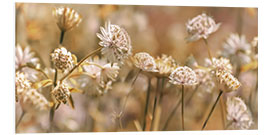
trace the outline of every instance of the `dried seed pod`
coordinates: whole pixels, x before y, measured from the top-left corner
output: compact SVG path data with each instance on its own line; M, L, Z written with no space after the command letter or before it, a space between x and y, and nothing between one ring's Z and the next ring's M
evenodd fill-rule
M186 86L196 85L197 83L197 78L195 72L190 68L185 66L183 67L179 67L174 70L170 75L169 78L171 83L177 85L188 85Z
M72 55L69 51L68 52L66 48L62 47L58 48L57 47L51 55L52 61L53 61L56 68L60 70L65 71L71 69L73 67L73 63L74 61L72 57Z
M61 82L57 82L57 85L51 92L52 97L59 103L63 103L66 104L68 100L68 98L69 98L71 94L70 93L69 87L65 82L59 83Z

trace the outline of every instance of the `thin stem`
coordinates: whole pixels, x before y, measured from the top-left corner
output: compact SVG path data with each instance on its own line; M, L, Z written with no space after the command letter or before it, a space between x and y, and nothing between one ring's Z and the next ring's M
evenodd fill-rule
M49 131L51 132L53 129L54 125L53 121L55 112L55 104L51 107L50 112L49 118L50 122L50 126Z
M184 131L185 130L184 127L184 85L182 85L182 130Z
M88 58L96 53L102 49L102 47L99 48L95 50L90 53L76 64L67 74L60 79L60 83L61 82L66 78L77 68Z
M57 68L55 68L55 72L53 84L55 88L57 84L57 78L58 72Z
M163 128L162 127L162 131L165 131L166 130L168 126L170 121L174 115L180 105L182 101L182 100L180 97L179 99L173 110L169 115L168 119L167 119Z
M208 55L213 65L213 61L211 53L209 47L207 39L204 39L204 42L206 46L208 51Z
M150 96L151 86L151 80L149 77L148 83L148 87L146 97L146 101L144 113L144 117L142 118L144 118L143 123L143 129L141 130L145 131L146 126L146 122L148 109Z
M22 113L17 123L16 124L16 130L17 128L21 122L23 118L25 115L25 111L22 111Z
M156 107L158 103L157 103L159 99L159 94L160 96L159 92L160 94L160 85L159 87L161 79L159 78L157 78L157 84L156 88L157 86L156 90L154 102L152 115L153 117L151 126L150 130L152 130L153 126L153 123L155 119Z
M207 118L203 125L202 129L200 130L204 130L205 126L206 126L208 121L214 110L216 106L216 105L220 98L223 92L224 91L220 90L219 94L214 104L211 109L210 113L209 113Z
M223 100L222 96L219 103L220 103L220 105L221 109L220 110L222 119L222 123L224 129L225 128L225 124L224 111Z
M65 31L61 30L60 38L60 42L58 43L62 44L63 42Z
M187 105L188 105L193 97L194 97L195 94L198 90L200 84L198 84L195 89L191 95L188 99L186 103L184 104Z

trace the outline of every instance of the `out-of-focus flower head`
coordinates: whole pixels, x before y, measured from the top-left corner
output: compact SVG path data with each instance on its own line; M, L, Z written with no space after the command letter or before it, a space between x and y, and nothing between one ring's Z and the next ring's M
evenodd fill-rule
M145 52L141 52L137 53L132 57L133 63L135 66L143 71L151 72L155 72L157 71L156 68L156 64L154 58L149 54Z
M56 48L52 54L51 52L51 57L54 64L56 68L64 72L65 71L71 69L73 67L74 61L72 55L68 50L67 52L67 49L63 47L59 47L61 48Z
M57 24L60 30L63 31L67 31L75 27L76 26L78 26L82 19L81 20L81 15L73 9L68 7L61 7L59 8L54 8L52 12L54 17L56 18Z
M170 75L173 70L177 68L178 64L176 62L172 57L165 54L162 54L161 57L158 57L155 59L156 67L157 72L156 72L158 76L167 77Z
M234 129L238 129L245 130L250 128L253 123L252 117L250 112L246 105L242 99L238 97L228 97L226 102L227 108L227 120L232 123L229 127L229 128Z
M204 13L202 13L202 14L195 17L188 21L186 24L187 31L189 35L187 38L187 41L190 42L195 41L201 39L201 38L206 39L208 38L210 34L215 33L213 32L217 31L221 24L219 22L217 25L213 18L209 16Z
M15 50L15 56L16 54L15 61L15 68L17 69L21 66L26 65L28 63L32 63L30 64L37 65L39 63L39 59L35 57L34 56L34 52L31 52L30 46L26 46L23 50L20 44L17 44Z
M228 58L234 63L238 63L242 65L245 64L249 63L251 59L250 58L249 56L251 52L251 47L249 43L247 41L245 36L233 33L234 34L230 34L226 41L223 45L223 50L220 52L222 56Z
M230 73L222 71L216 71L216 76L219 83L224 85L226 87L221 90L223 90L227 92L229 92L237 90L241 85L241 84L238 80L237 78L236 78Z
M182 67L179 67L174 70L170 75L169 77L170 81L169 82L175 85L185 85L189 86L196 85L198 83L197 80L196 73L190 68L186 66Z
M47 99L40 93L35 89L32 89L32 88L24 92L21 98L20 97L20 102L23 109L23 110L28 111L34 111L38 110L39 111L48 110L51 106Z
M56 103L62 103L66 104L69 99L69 98L71 95L69 87L67 83L58 81L56 86L51 92L51 94Z
M131 55L132 46L131 45L131 41L129 36L125 29L124 29L117 25L111 24L109 20L105 23L105 27L100 27L101 34L99 33L96 34L99 39L101 40L99 43L99 45L103 47L101 51L103 55L107 58L112 62L123 63L123 60L127 58Z
M26 91L31 88L31 84L32 85L30 81L28 80L23 72L18 72L20 71L16 72L15 83L16 94L19 96Z
M208 71L204 69L195 69L194 72L196 73L197 81L200 87L205 91L209 93L213 93L212 92L215 86L215 80L214 82L212 74Z

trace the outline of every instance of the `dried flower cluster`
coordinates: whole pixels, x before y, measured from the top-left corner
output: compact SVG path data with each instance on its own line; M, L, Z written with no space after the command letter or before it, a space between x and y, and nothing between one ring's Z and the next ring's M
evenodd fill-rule
M156 64L154 58L152 56L145 52L139 52L141 53L136 53L133 57L133 62L136 67L144 71L153 72L157 71L156 70Z
M15 68L17 69L22 66L28 64L26 63L31 63L35 65L37 65L39 61L39 59L35 57L34 58L34 54L35 53L31 52L31 50L29 46L26 46L23 50L20 44L17 44L15 50L15 56L16 54L15 61Z
M23 72L16 72L15 82L16 92L17 92L16 94L20 95L25 91L31 88L31 84L32 85L30 81L28 80Z
M226 104L227 106L227 120L232 123L231 124L229 128L236 129L249 129L253 123L253 122L251 114L246 105L242 99L238 97L231 97L227 98Z
M155 59L157 74L159 76L164 77L168 77L171 73L172 71L176 69L178 65L174 59L173 60L172 56L169 56L165 54L162 54L160 58L159 56L156 58Z
M124 29L117 25L111 24L109 20L107 23L106 21L105 27L100 27L101 34L99 33L97 33L97 37L101 40L99 43L99 45L103 47L102 50L102 54L112 62L117 62L122 64L124 59L128 58L131 54L132 47L131 45L131 41L129 36L125 29Z
M209 16L204 13L202 14L197 16L188 21L186 25L187 31L189 35L190 36L186 39L189 41L195 41L201 39L201 38L206 39L208 38L210 34L215 33L213 32L217 31L221 24L220 23L216 24L216 23L213 19L213 18Z
M174 70L170 75L169 78L171 83L177 85L188 85L186 86L196 85L198 83L197 80L196 73L190 68L185 66L183 67L179 67Z
M71 69L73 66L74 61L72 57L72 55L69 51L68 52L66 48L62 47L58 48L57 47L51 55L52 61L53 61L56 68L62 71L65 71Z
M58 26L61 31L67 31L75 27L76 26L78 26L82 19L81 20L81 15L74 10L74 9L66 7L61 7L59 8L54 8L52 14L53 12L53 16L56 18L57 24Z
M64 82L57 82L57 84L55 88L51 91L51 93L56 101L59 103L63 103L65 104L67 103L68 99L70 96L70 92L68 84L67 84Z

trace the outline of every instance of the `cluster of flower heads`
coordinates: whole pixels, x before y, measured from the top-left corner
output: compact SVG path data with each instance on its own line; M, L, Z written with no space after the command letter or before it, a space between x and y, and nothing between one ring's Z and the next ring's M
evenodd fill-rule
M226 102L227 108L227 120L232 124L229 124L229 128L234 129L243 129L241 130L249 129L253 123L252 117L250 112L246 105L242 99L238 97L228 97Z
M51 52L51 57L54 64L56 68L64 72L65 71L69 70L73 67L74 61L73 57L72 56L71 52L67 51L68 50L64 47L59 47L61 48L56 48L52 54Z
M67 31L75 27L76 26L78 26L82 19L81 20L81 15L77 13L74 9L67 7L62 7L58 8L54 8L53 11L53 15L56 19L57 23L58 26L61 31Z
M32 87L32 83L28 80L23 72L18 71L17 70L15 79L16 95L17 99L20 103L23 109L23 110L27 111L36 110L47 110L50 106L50 105L46 98L40 93L35 89Z
M224 86L225 86L225 88L221 89L228 92L237 90L241 85L237 78L235 78L232 74L232 66L229 59L227 59L222 57L218 59L217 58L213 58L212 61L212 67L215 73L216 79L217 77L218 82Z
M195 41L201 39L201 38L206 39L208 38L210 34L215 33L213 32L217 31L221 24L219 22L217 25L213 18L209 16L204 13L202 13L202 14L195 17L188 21L186 24L187 31L189 35L187 38L187 41L192 42L190 41Z
M163 54L162 54L160 58L159 56L156 58L152 57L151 55L145 52L138 52L140 53L136 53L132 58L132 59L134 66L138 68L143 71L150 72L160 77L168 77L174 69L176 69L178 65L174 59L170 56Z
M62 82L58 81L56 87L54 87L54 88L51 92L52 96L54 100L54 102L59 103L61 103L66 104L71 95L69 86L66 82Z
M83 66L84 73L85 71L89 77L90 77L92 86L94 88L101 94L105 93L112 88L112 82L115 81L119 73L120 68L118 65L118 63L108 63L105 59L101 59L97 56L88 59Z
M132 47L131 45L131 41L129 36L125 29L117 25L111 24L110 21L107 21L105 25L105 27L100 27L101 34L99 33L96 34L99 39L101 40L99 43L100 46L103 47L102 50L102 54L112 62L117 62L122 64L124 59L128 58L131 54Z

